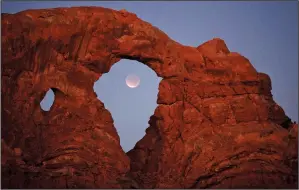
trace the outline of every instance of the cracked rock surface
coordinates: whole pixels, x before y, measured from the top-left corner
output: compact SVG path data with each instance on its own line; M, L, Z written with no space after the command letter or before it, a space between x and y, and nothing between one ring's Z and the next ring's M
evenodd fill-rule
M230 52L223 40L215 38L197 47L184 46L172 40L162 31L125 10L118 11L97 7L74 7L24 11L14 14L2 14L2 42L1 103L2 188L297 188L298 169L298 125L289 121L282 108L273 101L271 90L271 80L267 74L257 72L248 59L237 53ZM93 89L94 83L116 63L122 59L130 59L139 61L155 71L158 76L163 78L160 84L155 113L149 119L146 134L127 155L121 148L119 137L113 123L112 115L97 97ZM54 104L48 112L43 111L39 106L48 89L53 89L55 96Z

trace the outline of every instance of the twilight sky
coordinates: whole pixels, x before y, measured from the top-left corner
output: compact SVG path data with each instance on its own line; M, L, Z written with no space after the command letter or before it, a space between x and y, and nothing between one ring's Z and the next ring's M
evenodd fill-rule
M267 73L272 79L273 92L274 99L285 111L292 120L298 121L298 2L283 1L267 2L239 2L235 1L225 2L202 2L198 1L186 2L158 2L150 1L139 2L67 1L55 1L43 2L39 1L25 2L16 2L2 1L2 12L13 13L28 9L81 6L99 6L118 10L125 9L136 14L140 18L156 26L167 34L171 38L184 45L197 46L213 38L218 37L224 39L230 51L238 52L249 59L257 71ZM135 61L127 60L122 60L113 66L109 73L104 75L95 83L94 88L99 97L112 114L121 140L121 145L125 151L132 149L136 142L144 136L147 127L149 118L154 112L159 84L160 80L153 71L146 66ZM141 80L139 87L132 89L125 85L125 79L128 74L137 74ZM54 95L48 93L41 106L49 106Z

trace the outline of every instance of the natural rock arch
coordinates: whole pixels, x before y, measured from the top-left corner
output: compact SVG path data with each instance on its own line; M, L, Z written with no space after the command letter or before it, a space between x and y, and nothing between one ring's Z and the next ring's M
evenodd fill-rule
M75 187L88 188L113 188L138 186L142 188L200 188L297 187L297 158L296 139L289 137L296 133L280 127L285 118L284 111L272 100L270 79L266 74L258 73L246 58L236 53L231 53L222 39L214 39L196 48L184 46L172 40L164 33L131 13L102 8L88 7L22 11L16 14L2 14L2 145L4 152L2 156L2 173L3 187L28 188L38 187L53 188ZM108 72L112 65L123 58L134 59L147 65L163 78L159 86L158 106L149 121L150 126L145 135L127 155L120 149L119 140L110 113L97 98L93 90L93 84L102 74ZM49 88L55 89L55 101L48 113L41 112L39 103ZM125 175L127 182L123 183Z

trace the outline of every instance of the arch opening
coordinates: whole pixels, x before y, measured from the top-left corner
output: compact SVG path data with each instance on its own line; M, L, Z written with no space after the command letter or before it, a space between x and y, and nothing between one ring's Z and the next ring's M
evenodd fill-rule
M121 146L125 152L127 152L132 149L139 140L143 138L145 134L145 130L148 126L148 122L151 115L153 115L157 105L157 97L159 84L162 79L149 67L141 62L128 59L122 59L112 66L109 72L102 75L94 84L94 90L100 100L104 103L105 107L111 114L114 121L114 125L119 135ZM132 84L137 81L131 81L127 81L128 76L138 76L139 79L137 87L132 88ZM132 77L132 80L137 78Z
M50 88L46 93L44 97L40 103L40 106L43 111L49 111L53 105L54 104L55 96L53 89Z

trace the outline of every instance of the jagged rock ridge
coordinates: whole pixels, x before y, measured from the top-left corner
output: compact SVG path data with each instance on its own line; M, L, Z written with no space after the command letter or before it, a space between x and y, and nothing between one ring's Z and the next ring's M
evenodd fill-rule
M248 60L240 54L229 51L223 40L216 38L197 47L188 47L175 42L159 29L140 19L136 15L123 10L119 11L97 7L75 7L25 11L15 14L2 14L2 87L2 126L2 188L297 188L297 148L298 125L286 122L286 116L282 108L274 102L271 93L271 81L268 75L256 71ZM93 89L94 83L120 59L131 59L139 61L154 70L163 79L160 83L156 109L154 115L150 117L146 134L127 155L121 148L119 138L113 124L112 116L97 97ZM50 88L55 92L55 103L47 113L40 109L40 102Z

